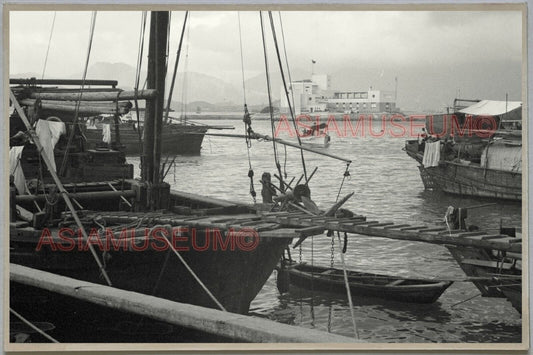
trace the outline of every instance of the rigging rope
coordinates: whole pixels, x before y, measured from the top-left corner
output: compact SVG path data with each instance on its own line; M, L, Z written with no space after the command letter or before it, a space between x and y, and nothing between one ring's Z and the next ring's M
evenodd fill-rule
M275 134L274 121L272 101L271 92L271 87L269 71L267 50L266 43L264 25L262 12L259 11L261 27L261 31L263 43L264 55L265 66L267 86L268 97L270 118L271 124L272 137L275 138ZM275 163L279 174L280 180L280 189L282 192L285 190L285 186L283 182L283 177L281 169L281 166L279 162L276 144L276 140L272 139L274 154Z
M292 80L291 73L288 61L288 57L286 47L286 43L284 35L284 31L281 13L282 12L278 11L280 25L281 35L282 33L282 38L284 53L286 67L289 80L289 83L292 83ZM294 96L294 92L290 86L290 89L292 101L293 105L295 101ZM293 119L293 123L295 126L295 122Z
M216 298L202 281L192 269L184 259L177 251L167 237L166 234L162 234L162 235L170 248L177 257L178 257L180 261L193 277L204 290L208 295L221 310L227 312L227 311L224 307ZM151 228L150 234L157 228L163 228L170 232L173 228L169 225L157 225Z
M175 80L176 78L179 61L184 36L188 17L189 11L185 12L184 20L179 43L178 48L176 53L176 57L173 74L171 84L169 90L169 92L167 104L164 121L167 122L168 120L171 102L172 97L175 84Z
M242 36L241 27L240 12L237 12L238 18L239 39L240 46L240 50L241 70L242 77L243 95L244 102L246 105L246 96L245 79L244 68L243 53Z
M345 172L344 172L342 181L336 198L336 202L338 202L339 197L342 190L343 186L344 183L346 178L350 176L349 170L350 162L348 162L346 168Z
M238 18L239 41L240 47L241 72L242 76L243 97L244 103L244 116L243 118L245 134L245 139L247 150L247 156L248 160L249 168L248 176L250 180L250 194L253 199L255 205L256 202L256 192L254 186L254 180L253 182L254 173L251 162L251 158L250 153L251 143L253 132L251 125L251 116L248 110L246 98L246 92L245 79L244 68L243 53L242 36L240 16L240 12L237 12Z
M186 40L185 57L184 69L182 87L182 95L181 99L182 107L180 121L182 123L186 122L187 99L187 93L186 91L188 78L187 74L188 68L189 46L190 28L190 24L187 28ZM190 23L190 18L189 21Z
M44 337L54 343L59 343L59 341L58 341L39 328L15 311L10 307L9 309L11 313L15 315L18 318L24 323Z
M276 33L273 18L271 11L269 11L269 16L273 38L275 47L282 80L287 102L295 131L296 132L296 136L298 140L299 146L303 145L302 144L296 125L295 120L294 113L287 88L287 84L286 82L280 53ZM308 180L303 149L300 148L300 152L301 156L302 166L306 183ZM287 61L287 68L288 66L288 59Z
M347 274L345 261L344 257L344 253L341 252L340 255L343 268L343 272L345 285L347 293L347 296L349 304L352 321L353 324L354 334L355 339L359 339L359 336L356 323L353 303ZM339 244L339 248L342 248L341 240L339 231L337 231L337 235Z
M52 22L48 44L43 67L41 79L44 79L45 72L47 64L48 57L51 43L51 41L54 29L56 17L57 12L54 12L54 14Z
M85 65L83 74L82 79L82 84L80 85L80 89L78 98L76 102L74 118L72 124L72 128L69 135L67 144L61 165L59 172L60 176L64 174L66 168L69 149L72 143L77 122L79 113L79 109L84 88L87 74L91 51L94 34L97 11L93 11L91 16L91 20L90 33Z
M140 123L140 113L137 96L139 88L144 46L145 30L146 26L147 12L143 10L141 17L141 25L139 37L138 52L135 81L134 92L135 90L135 96L134 101L137 118L137 125L138 141L140 149L141 155L140 160L140 164L141 176L143 176L143 161L144 159L143 154L142 133Z

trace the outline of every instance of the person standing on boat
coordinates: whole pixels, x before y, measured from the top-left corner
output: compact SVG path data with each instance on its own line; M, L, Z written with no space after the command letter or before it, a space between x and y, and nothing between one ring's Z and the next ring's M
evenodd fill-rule
M272 203L273 201L273 196L276 196L276 192L272 185L271 180L271 174L267 172L263 172L262 176L260 181L262 185L262 190L261 192L263 203Z

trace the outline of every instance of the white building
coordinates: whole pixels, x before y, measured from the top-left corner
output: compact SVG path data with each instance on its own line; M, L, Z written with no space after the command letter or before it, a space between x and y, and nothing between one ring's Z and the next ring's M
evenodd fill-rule
M303 113L318 112L325 111L327 106L327 90L329 89L330 81L329 75L325 74L313 74L311 79L293 81L289 83L289 95L292 101L294 97L293 109L296 114ZM283 85L281 89L280 111L285 113L289 112L285 91Z
M327 100L327 107L329 111L339 112L362 113L391 112L396 112L395 92L391 91L372 90L372 88L367 91L354 91L334 92L333 96Z

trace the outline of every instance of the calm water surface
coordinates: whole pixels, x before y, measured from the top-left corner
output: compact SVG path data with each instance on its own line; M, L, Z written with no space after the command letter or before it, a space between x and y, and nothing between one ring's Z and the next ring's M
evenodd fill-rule
M433 304L427 305L402 303L353 295L356 321L360 339L371 342L521 342L521 316L506 300L476 297L471 300L457 304L479 293L473 284L466 282L456 282ZM379 138L370 136L344 137L332 136L332 143L327 152L351 159L350 176L344 183L341 194L356 193L344 206L373 220L386 221L416 225L441 222L449 205L466 207L494 201L458 197L424 190L415 161L408 157L402 150L405 138L391 136L387 126L384 136ZM248 160L246 145L243 139L205 136L201 156L181 156L176 159L177 167L170 170L166 180L176 189L247 203L253 202L249 193ZM461 278L465 276L445 247L429 244L374 238L354 235L349 238L345 261L350 269L386 274L430 278ZM347 297L291 287L288 293L281 295L276 287L275 271L251 305L251 313L280 322L353 336L353 327ZM307 170L318 169L310 184L312 199L325 210L335 202L346 166L344 162L305 152ZM517 226L521 225L521 207L519 203L498 202L494 207L470 210L468 221L485 229L499 229L500 220L504 225ZM250 150L250 161L255 173L255 188L260 199L260 175L266 171L275 173L272 142L254 142ZM301 259L306 262L328 267L331 256L331 240L324 235L308 239L303 243ZM303 172L298 149L287 147L287 160L283 146L278 146L279 158L289 177L298 179ZM242 133L244 129L241 120L225 121L202 121L208 124L230 124L236 127L232 133ZM252 126L256 132L271 135L270 123L266 121L255 121ZM339 247L335 244L334 259L335 267L341 267ZM299 260L299 250L292 249L292 257ZM128 158L138 167L139 158Z

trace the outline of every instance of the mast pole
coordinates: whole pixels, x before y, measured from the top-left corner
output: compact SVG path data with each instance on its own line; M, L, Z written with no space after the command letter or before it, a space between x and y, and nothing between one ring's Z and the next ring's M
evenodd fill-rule
M167 62L167 45L168 35L169 13L168 11L158 11L156 12L151 12L153 17L155 14L156 22L156 35L155 84L158 95L156 96L154 121L154 130L153 177L152 179L154 184L160 184L161 141L164 110L165 83Z
M147 89L155 89L157 93L156 97L146 102L146 109L144 127L144 138L143 155L144 159L143 180L153 184L159 183L160 175L159 167L161 156L161 139L163 112L165 82L166 70L166 55L167 29L169 18L169 13L165 11L155 11L151 13L148 67L147 84Z
M154 151L154 137L155 107L156 97L146 100L146 104L144 122L144 130L143 128L144 139L142 161L143 168L141 177L143 181L152 182L153 170L153 160L152 155ZM155 89L155 43L157 38L155 29L156 27L155 12L151 12L148 56L147 81L147 88L151 89ZM157 93L157 96L162 93Z

